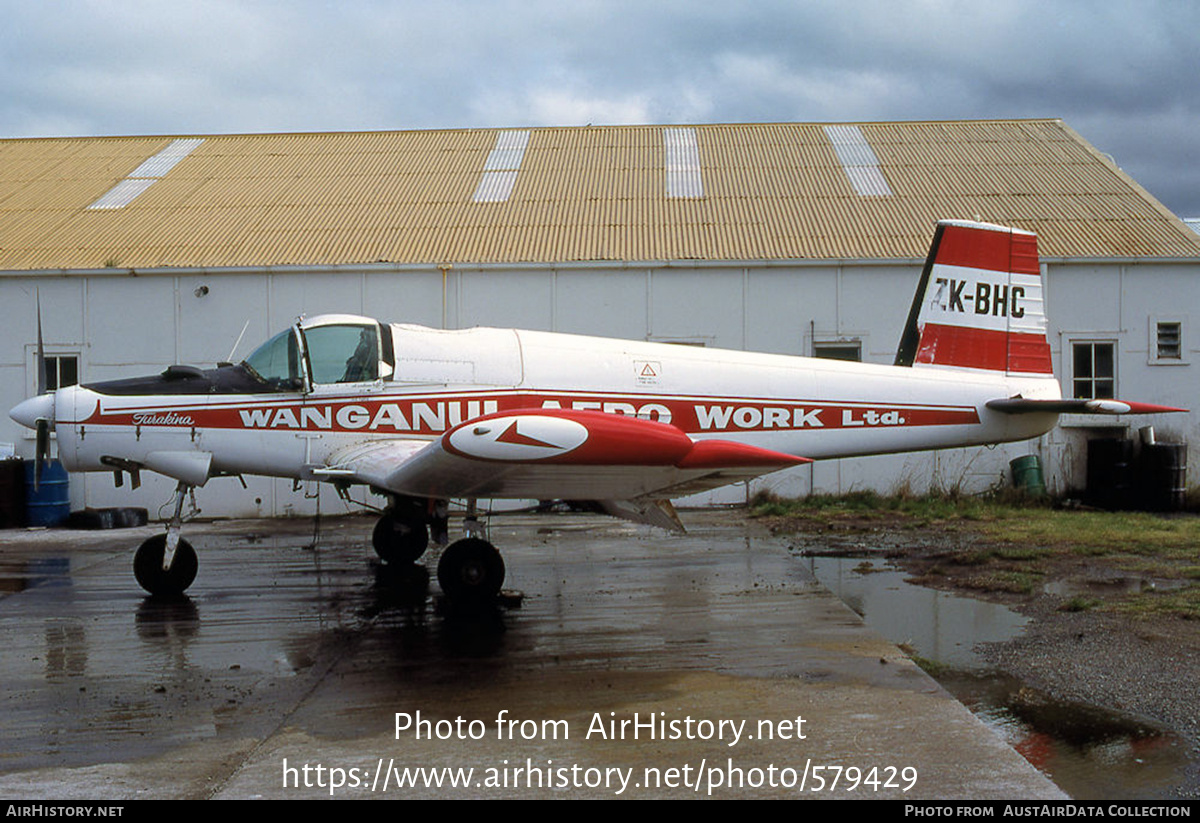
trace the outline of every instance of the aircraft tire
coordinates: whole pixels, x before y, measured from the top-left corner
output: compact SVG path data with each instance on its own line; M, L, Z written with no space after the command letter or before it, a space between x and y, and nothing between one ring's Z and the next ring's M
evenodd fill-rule
M429 542L428 528L424 523L400 519L390 512L381 516L373 530L372 543L377 555L384 561L390 564L408 564L416 562L425 552Z
M438 565L438 581L445 595L452 601L471 603L486 603L492 601L499 593L505 577L505 565L500 554L492 544L479 538L465 538L450 545L443 553Z
M152 537L143 542L136 551L134 561L134 571L136 579L143 589L153 596L174 597L181 595L192 583L197 573L198 563L196 553L188 541L180 538L170 571L162 570L162 562L165 551L166 535L160 534Z

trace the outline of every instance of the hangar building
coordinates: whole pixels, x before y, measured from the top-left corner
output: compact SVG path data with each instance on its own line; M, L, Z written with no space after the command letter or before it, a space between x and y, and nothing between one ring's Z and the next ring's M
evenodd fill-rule
M1200 344L1200 238L1106 157L1058 119L1008 121L531 128L358 133L27 139L0 140L0 407L7 410L34 391L37 293L53 380L86 382L157 372L174 363L208 364L242 357L301 313L345 312L447 328L499 325L749 350L892 362L935 222L943 218L977 219L1029 229L1040 236L1054 364L1067 396L1112 396L1196 408ZM1041 455L1052 491L1082 487L1086 439L1153 423L1161 440L1200 442L1200 412L1146 419L1067 416L1059 429L1035 442L1011 446L823 462L757 481L785 493L933 487L978 490L1006 482L1009 459L1032 452ZM268 515L312 510L315 501L286 481L215 479L198 494L205 514ZM73 506L145 505L153 512L172 495L173 481L148 476L141 490L114 489L110 475L72 479ZM33 436L3 416L0 440L31 457ZM741 500L749 490L733 487L707 499Z

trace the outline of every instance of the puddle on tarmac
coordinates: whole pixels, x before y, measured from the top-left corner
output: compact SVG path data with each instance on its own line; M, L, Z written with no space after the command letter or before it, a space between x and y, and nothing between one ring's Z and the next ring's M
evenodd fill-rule
M69 584L70 563L67 557L46 557L29 560L9 561L0 559L0 597L20 592L33 586L42 585L52 580L60 584Z
M1058 701L1007 676L989 670L975 648L977 644L1003 641L1019 635L1028 619L1002 606L905 583L905 574L879 559L809 557L804 560L816 577L881 635L933 663L937 681L1074 799L1126 799L1168 796L1187 764L1188 745L1174 736L1133 719L1080 704Z

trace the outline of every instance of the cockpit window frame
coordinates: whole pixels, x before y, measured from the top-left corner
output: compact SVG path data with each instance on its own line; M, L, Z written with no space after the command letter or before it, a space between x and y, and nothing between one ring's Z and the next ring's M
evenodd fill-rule
M309 394L318 386L330 387L379 383L393 378L395 371L395 358L391 326L370 318L345 315L324 322L308 323L301 317L290 328L273 335L238 365L266 391L277 392L295 391ZM262 374L253 362L260 353L281 345L285 338L289 347L287 353L288 375ZM329 329L355 330L360 336L356 347L339 353L336 348L339 341L332 340L334 355L328 354L328 342L321 339ZM366 331L373 340L375 351L361 352L358 347L364 342ZM313 342L317 342L317 352L324 355L314 369ZM328 379L333 372L344 367L345 371L335 380ZM274 361L280 358L277 351L270 362L277 373L279 369ZM357 375L352 371L355 367L361 370Z

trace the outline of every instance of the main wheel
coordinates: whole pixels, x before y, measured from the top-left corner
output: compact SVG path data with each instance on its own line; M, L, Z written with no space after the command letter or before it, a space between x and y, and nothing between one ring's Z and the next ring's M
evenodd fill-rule
M443 553L438 565L438 581L444 593L452 600L463 602L484 603L494 599L500 590L505 578L505 567L502 557L492 544L479 538L465 538L450 545Z
M178 596L188 588L195 578L198 567L197 556L192 546L184 538L179 540L170 570L163 570L163 561L166 545L166 534L160 534L152 537L143 542L136 552L134 560L134 573L138 582L149 594L159 596Z
M377 555L386 562L392 564L400 564L413 563L423 555L429 543L428 527L422 522L400 519L391 511L380 517L373 531L372 542Z

